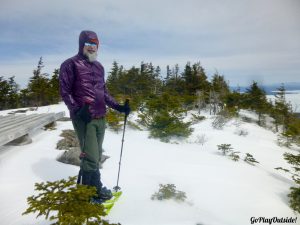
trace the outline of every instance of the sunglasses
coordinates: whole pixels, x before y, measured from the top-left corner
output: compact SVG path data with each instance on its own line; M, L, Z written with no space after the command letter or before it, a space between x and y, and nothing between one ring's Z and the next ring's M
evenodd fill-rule
M97 44L95 43L89 42L85 42L84 45L86 46L97 47Z

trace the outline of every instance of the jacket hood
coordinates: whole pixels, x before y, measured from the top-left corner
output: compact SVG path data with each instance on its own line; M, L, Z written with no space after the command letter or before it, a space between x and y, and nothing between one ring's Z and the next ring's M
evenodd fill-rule
M79 54L83 55L83 51L84 43L87 42L93 42L97 44L97 48L99 45L99 40L96 33L92 31L85 30L81 32L79 38Z

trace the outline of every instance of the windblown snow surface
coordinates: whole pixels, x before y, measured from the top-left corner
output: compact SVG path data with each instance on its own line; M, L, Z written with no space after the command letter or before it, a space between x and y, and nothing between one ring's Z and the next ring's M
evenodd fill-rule
M288 224L300 224L299 214L294 213L288 205L288 198L289 188L295 184L289 175L274 169L275 167L292 168L282 157L285 152L297 154L300 150L296 148L289 149L276 145L277 134L254 123L244 122L240 119L233 119L221 130L217 130L212 127L213 116L206 112L200 112L206 119L193 125L194 130L192 135L186 140L171 140L171 143L163 143L156 139L149 139L149 131L139 131L128 127L126 130L120 178L120 184L123 194L107 218L111 222L127 225L240 225L251 224L251 218L263 217L268 218L297 218L297 222ZM31 134L33 143L23 146L0 146L0 225L47 225L51 223L40 217L36 219L36 215L21 215L28 206L26 201L27 197L34 194L34 183L39 182L52 181L77 175L79 167L61 163L55 160L63 152L56 149L56 143L63 137L59 136L64 129L73 129L71 121L57 123L56 130L49 131L39 130ZM107 129L104 142L105 153L111 157L105 163L101 171L103 183L110 188L116 185L122 133L117 133ZM151 200L151 196L159 190L159 184L175 184L177 190L185 192L187 197L185 202ZM238 151L241 158L237 163L222 154L216 146L221 144L231 144L234 151ZM40 107L37 113L65 111L68 116L67 106L62 103L55 105ZM253 166L243 161L246 153L252 154L259 164ZM240 115L256 118L255 114L242 110ZM129 120L134 122L138 117L134 114L130 116ZM244 137L237 134L242 130L248 134ZM297 94L296 102L300 103L300 94ZM0 115L5 115L10 111L1 111ZM205 140L202 144L198 140Z

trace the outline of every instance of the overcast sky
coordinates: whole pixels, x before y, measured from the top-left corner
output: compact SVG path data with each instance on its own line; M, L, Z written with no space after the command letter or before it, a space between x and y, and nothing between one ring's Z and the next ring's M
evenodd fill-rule
M174 66L177 62L182 70L188 60L192 63L200 61L210 78L216 71L224 76L232 86L239 85L247 85L254 80L262 84L268 84L300 81L300 0L294 0L156 0L63 0L0 0L0 75L5 77L16 76L16 81L22 86L26 85L41 55L45 64L44 71L51 74L66 59L78 53L78 37L81 30L94 30L98 35L101 41L99 60L105 66L107 75L114 60L128 69L132 66L139 66L141 61L152 62L155 66L159 65L164 72L167 65Z

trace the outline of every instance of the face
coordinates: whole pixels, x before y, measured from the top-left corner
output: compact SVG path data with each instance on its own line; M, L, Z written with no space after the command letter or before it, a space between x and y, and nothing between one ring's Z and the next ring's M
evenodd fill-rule
M98 50L97 45L88 43L85 43L84 47L83 48L83 54L87 57L90 62L92 62L96 60L97 58L97 52Z

